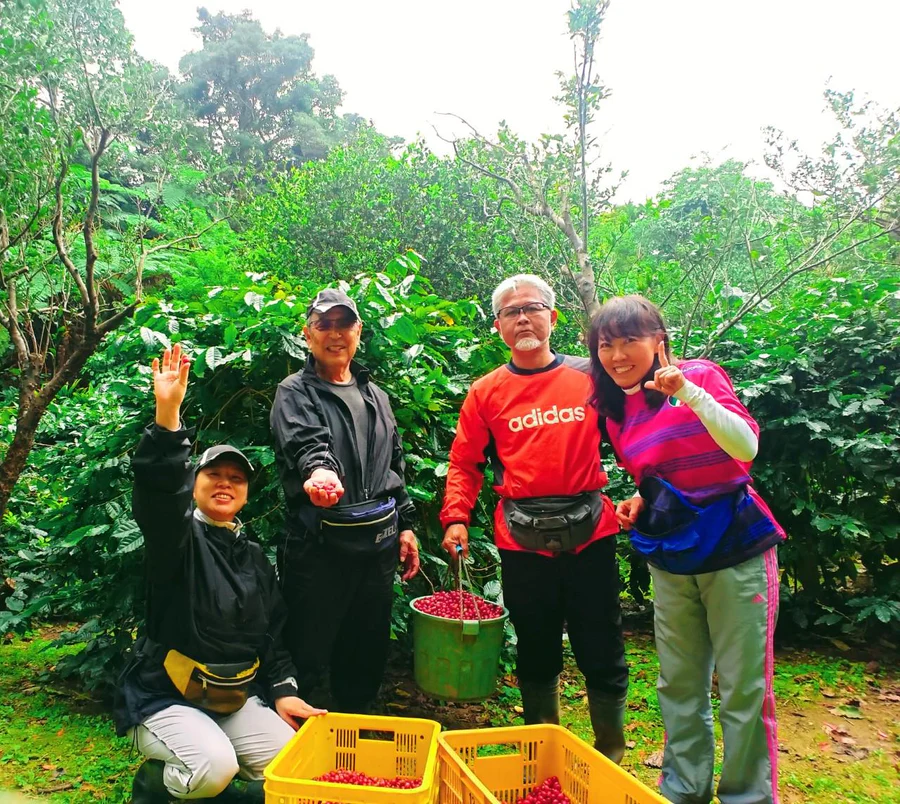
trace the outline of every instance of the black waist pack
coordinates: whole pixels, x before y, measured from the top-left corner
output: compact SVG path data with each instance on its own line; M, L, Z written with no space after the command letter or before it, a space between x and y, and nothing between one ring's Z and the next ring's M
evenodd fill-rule
M346 505L339 505L322 510L319 515L319 533L322 542L345 554L361 556L379 553L395 547L398 541L398 517L395 498L387 498Z
M591 537L599 520L603 505L601 491L593 491L571 496L553 496L517 499L504 498L501 504L505 522L512 537L519 544L529 550L545 550L555 552L569 551L587 542Z

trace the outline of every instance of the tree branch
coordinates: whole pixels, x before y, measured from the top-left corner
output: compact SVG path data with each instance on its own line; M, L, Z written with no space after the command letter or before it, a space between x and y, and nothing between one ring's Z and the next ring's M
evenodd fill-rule
M91 190L90 199L83 226L83 237L86 251L85 266L85 282L87 293L87 302L85 306L85 324L87 333L93 331L99 316L99 304L94 274L95 266L98 256L94 243L94 226L99 203L100 184L99 167L99 161L106 149L109 140L110 132L106 129L102 129L96 144L96 149L91 152Z
M56 205L52 222L52 228L54 243L56 247L57 254L78 288L84 306L87 307L89 300L88 292L83 279L70 257L64 239L62 218L63 214L62 185L68 172L68 164L63 160L56 183Z

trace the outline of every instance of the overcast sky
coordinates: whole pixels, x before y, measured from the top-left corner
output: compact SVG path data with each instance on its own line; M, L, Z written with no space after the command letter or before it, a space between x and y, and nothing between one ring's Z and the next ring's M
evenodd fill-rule
M629 176L618 199L640 201L658 191L662 181L702 152L760 162L763 152L762 125L776 125L815 150L833 129L821 97L827 82L838 90L854 89L886 106L900 107L899 51L900 3L896 0L649 0L612 0L598 50L600 76L613 95L603 105L594 130L602 139L605 158ZM380 131L410 139L421 133L437 148L433 127L452 134L452 123L435 112L456 112L487 133L503 118L521 135L530 138L562 128L561 109L551 100L559 87L554 72L572 70L572 46L566 34L568 0L343 0L293 3L282 0L209 0L208 9L233 13L248 8L268 31L279 27L284 34L308 33L315 51L314 68L318 74L334 73L346 94L344 109L369 117ZM181 55L201 45L191 29L196 23L196 4L179 0L119 0L141 54L176 70Z

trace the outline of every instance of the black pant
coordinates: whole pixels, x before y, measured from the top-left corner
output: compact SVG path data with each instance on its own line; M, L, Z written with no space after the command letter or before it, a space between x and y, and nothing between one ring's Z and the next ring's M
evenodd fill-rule
M619 594L619 578L614 535L592 543L578 554L564 553L552 558L525 551L500 550L504 601L517 634L517 675L520 681L541 683L551 681L563 669L562 630L565 623L576 662L589 689L616 696L627 692L628 673L625 661Z
M364 712L376 697L383 677L389 649L394 574L398 563L398 550L388 550L374 556L348 557L325 545L320 545L316 537L285 539L277 552L279 575L288 613L285 641L298 671L298 694L310 704L344 712ZM330 696L326 691L325 680L330 684Z

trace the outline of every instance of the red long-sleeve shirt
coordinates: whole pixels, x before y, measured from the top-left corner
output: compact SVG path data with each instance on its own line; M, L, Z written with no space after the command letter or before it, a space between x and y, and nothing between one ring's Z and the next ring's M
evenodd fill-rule
M546 496L572 495L604 488L608 475L602 470L597 415L588 402L592 387L586 371L588 360L557 354L554 361L544 369L521 370L510 363L477 380L471 387L462 407L451 452L444 502L440 517L444 528L453 523L469 524L471 511L482 485L484 465L490 460L494 474L494 488L501 497L517 499ZM604 496L603 511L591 540L578 548L576 552L596 540L617 532L618 528L612 503ZM494 538L498 549L524 550L509 534L500 505L494 513Z

